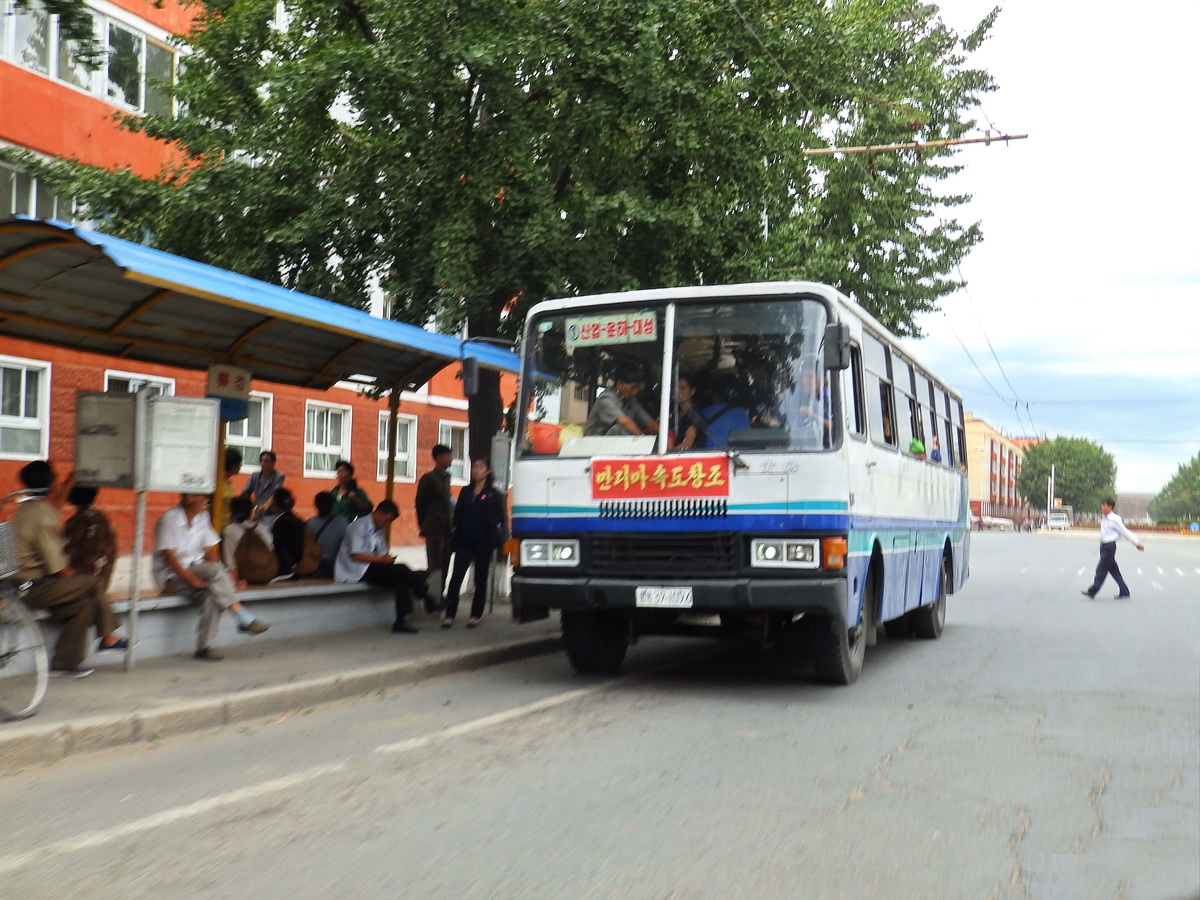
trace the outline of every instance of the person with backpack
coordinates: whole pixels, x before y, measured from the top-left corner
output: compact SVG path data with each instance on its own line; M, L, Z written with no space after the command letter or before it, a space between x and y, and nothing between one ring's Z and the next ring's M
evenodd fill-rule
M212 526L207 507L209 500L208 495L183 493L179 504L167 510L156 523L153 574L156 583L162 591L189 594L202 604L194 659L219 662L224 656L213 649L221 611L228 610L237 618L239 632L257 635L266 631L270 625L251 615L237 599L234 580L218 554L219 538Z
M224 532L222 543L222 559L236 586L240 588L252 584L259 585L268 583L279 575L279 565L275 550L272 528L252 518L255 509L249 497L240 496L232 499L230 508L231 522Z
M319 547L319 564L312 577L333 579L335 561L349 525L347 518L333 514L334 496L325 490L314 495L314 506L318 513L307 521L306 528L313 536Z

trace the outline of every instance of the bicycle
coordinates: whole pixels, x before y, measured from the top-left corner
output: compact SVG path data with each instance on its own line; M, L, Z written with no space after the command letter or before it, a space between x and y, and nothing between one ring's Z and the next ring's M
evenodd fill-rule
M21 598L22 589L16 575L17 570L15 542L12 522L0 522L0 719L11 720L27 718L37 712L45 695L49 674L49 662L42 631ZM0 498L0 508L29 497L32 492L19 490Z

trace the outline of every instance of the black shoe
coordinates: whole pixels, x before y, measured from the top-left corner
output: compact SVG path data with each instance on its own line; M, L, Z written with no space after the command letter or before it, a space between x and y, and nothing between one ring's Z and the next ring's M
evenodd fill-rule
M1084 590L1080 592L1089 599L1094 599L1095 595L1088 591Z
M1131 595L1128 593L1122 593L1124 594L1119 594L1113 599L1121 600L1126 599L1130 599Z
M113 644L105 645L102 641L98 642L97 649L98 652L118 651L125 651L128 647L128 642L124 639L118 638Z
M211 648L202 648L194 652L193 657L194 659L206 661L220 661L224 658L223 655L215 651Z
M392 633L414 634L418 633L418 629L404 621L398 619L393 625L391 629Z

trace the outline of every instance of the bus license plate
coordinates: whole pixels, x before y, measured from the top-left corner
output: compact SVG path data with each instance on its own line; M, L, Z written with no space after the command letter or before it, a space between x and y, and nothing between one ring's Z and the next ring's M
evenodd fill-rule
M693 589L689 587L656 587L646 586L636 588L635 596L636 606L651 608L691 608L693 604Z

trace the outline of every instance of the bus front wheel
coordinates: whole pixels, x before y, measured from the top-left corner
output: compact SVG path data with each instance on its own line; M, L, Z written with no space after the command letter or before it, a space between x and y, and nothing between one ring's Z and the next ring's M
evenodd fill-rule
M628 645L628 626L623 620L615 616L594 610L563 610L561 617L564 644L568 658L575 669L581 673L593 673L610 674L618 670L625 656Z
M829 684L848 685L856 681L862 668L867 640L862 625L845 627L838 622L828 620L819 624L811 633L811 644L816 676L819 681Z

